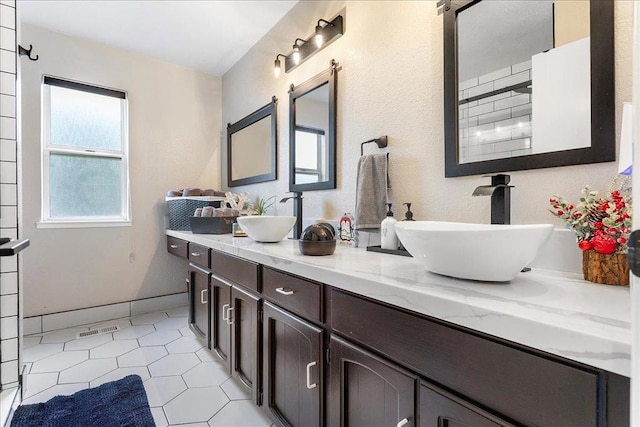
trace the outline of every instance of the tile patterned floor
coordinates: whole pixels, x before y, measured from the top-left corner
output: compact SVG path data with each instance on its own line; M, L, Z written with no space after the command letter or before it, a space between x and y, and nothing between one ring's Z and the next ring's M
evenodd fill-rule
M251 401L249 395L215 358L196 338L187 325L187 307L164 311L82 327L72 328L24 337L24 360L27 374L24 404L43 402L57 395L70 394L136 373L142 377L151 409L157 426L177 426L270 427L272 422ZM116 324L121 328L117 332L76 339L77 333Z

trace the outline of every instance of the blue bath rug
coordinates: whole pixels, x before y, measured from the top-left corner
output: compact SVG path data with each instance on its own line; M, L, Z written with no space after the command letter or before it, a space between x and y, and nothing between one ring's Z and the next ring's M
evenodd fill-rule
M98 387L79 391L69 396L57 396L44 403L21 405L16 410L11 423L11 427L111 427L115 426L126 427L151 427L155 426L141 378L137 375L130 375L119 380L103 384Z

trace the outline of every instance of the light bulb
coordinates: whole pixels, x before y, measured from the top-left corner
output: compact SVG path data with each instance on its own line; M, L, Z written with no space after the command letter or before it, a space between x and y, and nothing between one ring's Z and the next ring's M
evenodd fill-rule
M274 62L274 73L276 78L279 78L281 71L281 61L278 59L277 58Z
M321 47L323 43L323 35L321 34L322 30L322 27L319 25L317 25L315 31L315 43L318 48L322 48Z
M298 65L300 61L300 54L299 47L296 43L293 47L293 56L292 54L293 60L295 65Z

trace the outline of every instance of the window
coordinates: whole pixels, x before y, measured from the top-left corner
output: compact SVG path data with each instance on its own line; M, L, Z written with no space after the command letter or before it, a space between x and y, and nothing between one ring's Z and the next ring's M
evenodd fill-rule
M43 107L42 122L43 136L42 221L40 226L92 226L127 225L130 219L128 171L128 151L127 100L125 92L45 76L43 82Z
M326 180L327 170L323 155L325 151L325 134L324 130L300 126L296 126L295 131L296 150L295 171L295 184L322 182Z

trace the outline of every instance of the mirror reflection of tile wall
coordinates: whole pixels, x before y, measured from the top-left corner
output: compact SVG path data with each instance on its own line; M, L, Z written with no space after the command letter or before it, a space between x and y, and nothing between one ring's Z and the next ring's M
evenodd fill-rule
M16 143L17 139L16 110L16 10L14 1L1 0L0 5L0 212L0 236L13 238L17 238L17 158ZM18 387L19 361L19 327L20 329L18 270L18 256L0 258L0 389L4 390Z

